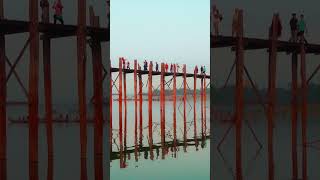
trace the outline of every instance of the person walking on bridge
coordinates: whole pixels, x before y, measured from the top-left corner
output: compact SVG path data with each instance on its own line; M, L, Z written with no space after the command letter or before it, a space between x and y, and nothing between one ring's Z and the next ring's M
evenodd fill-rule
M306 33L307 35L308 31L305 19L304 20L304 16L302 13L300 16L300 20L298 22L298 38L299 42L303 43L308 44L308 43L305 38L304 34Z
M156 72L159 72L159 66L157 62L156 63Z
M148 63L145 59L144 64L144 71L147 71L148 69Z
M165 72L168 72L168 63L166 63L165 66Z
M212 13L213 23L215 32L215 36L219 36L220 35L219 31L219 27L221 22L223 18L216 6L214 5L211 11Z
M294 13L293 12L292 17L290 21L291 35L291 37L289 41L291 42L295 42L297 41L298 25L298 20L296 16L296 13Z
M131 62L127 61L127 69L131 70L130 69L130 63Z
M194 71L195 74L198 74L198 66L196 64Z
M55 25L57 20L60 21L61 24L64 24L63 15L62 17L62 12L63 6L61 0L56 0L54 3L53 7L51 7L55 10L54 17L54 23Z

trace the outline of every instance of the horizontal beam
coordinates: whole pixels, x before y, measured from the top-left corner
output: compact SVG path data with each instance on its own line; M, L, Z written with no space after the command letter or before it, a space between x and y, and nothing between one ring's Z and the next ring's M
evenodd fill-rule
M134 73L134 70L132 69L123 69L122 71L125 73L130 74L130 73ZM140 74L145 75L149 73L149 71L139 70L137 70L137 73ZM210 79L210 75L203 75L199 74L198 76L197 74L197 78L203 78L205 77L206 79ZM161 72L158 72L154 71L153 70L152 75L156 76L157 75L161 75ZM111 72L119 72L119 68L111 68ZM173 76L174 74L175 73L171 73L167 72L163 74L166 76ZM184 76L184 73L176 73L176 76ZM194 74L186 74L186 77L194 77Z
M67 25L48 23L44 23L40 22L39 25L39 32L46 34L49 38L58 38L72 36L76 36L77 28L79 28L75 25ZM29 32L29 24L31 24L27 21L7 20L0 20L0 33L9 34L25 33ZM105 28L87 26L87 33L86 31L87 36L92 37L102 42L105 41L109 41L110 39L110 33L109 29Z
M271 40L267 39L263 39L251 38L246 37L243 39L245 51L246 50L269 49L271 44ZM211 43L210 47L213 48L223 48L230 47L234 50L235 45L237 41L237 38L228 36L211 36ZM278 52L288 52L290 53L295 52L300 53L300 43L291 42L287 41L282 41L278 40L277 43L278 48ZM307 44L306 47L306 53L313 54L320 54L320 44Z

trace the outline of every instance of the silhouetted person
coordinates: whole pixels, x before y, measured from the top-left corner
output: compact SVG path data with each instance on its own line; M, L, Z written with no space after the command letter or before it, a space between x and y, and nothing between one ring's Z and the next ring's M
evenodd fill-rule
M212 9L213 24L214 26L215 34L217 37L220 33L219 32L219 27L221 22L223 18L216 6L214 5Z
M178 64L176 64L176 72L179 73L180 65Z
M148 63L145 59L144 66L144 70L147 71L148 69Z
M62 13L63 6L61 0L56 0L52 8L55 10L54 17L54 23L55 25L57 20L62 24L64 24Z
M126 69L125 65L126 67L126 65L124 57L122 61L123 67L123 69Z
M48 17L49 11L49 4L48 0L41 0L40 3L40 7L42 8L42 12L41 19L42 17L42 22L49 22L49 15Z
M127 69L130 69L130 63L131 62L127 61Z
M171 64L170 67L170 71L172 74L173 70L173 64Z
M203 66L201 66L200 69L201 74L203 74Z
M300 16L300 20L298 22L298 38L299 42L304 42L306 44L308 43L305 38L304 34L307 33L308 29L307 31L307 26L305 20L304 21L304 16L302 13Z
M159 72L159 66L157 62L156 63L156 72Z
M203 74L206 74L206 68L207 67L203 66Z
M293 13L290 22L291 36L289 41L291 42L295 42L297 41L298 27L298 20L296 16L296 13Z
M195 66L194 73L197 74L198 74L198 66Z

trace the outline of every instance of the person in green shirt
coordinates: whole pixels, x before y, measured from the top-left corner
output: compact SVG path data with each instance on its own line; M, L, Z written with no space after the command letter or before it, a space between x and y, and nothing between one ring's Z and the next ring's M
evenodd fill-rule
M304 18L304 16L302 13L300 16L300 20L298 22L298 38L299 42L303 42L307 44L307 42L304 35L306 33L308 33L306 22Z

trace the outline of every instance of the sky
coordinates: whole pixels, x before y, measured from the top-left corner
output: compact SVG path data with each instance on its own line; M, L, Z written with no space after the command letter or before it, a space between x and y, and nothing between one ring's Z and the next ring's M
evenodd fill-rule
M198 1L190 0L113 0L111 4L111 44L110 48L112 64L114 66L118 66L118 61L119 57L124 57L132 62L136 58L140 63L145 60L172 63L187 64L187 70L193 72L194 65L204 65L209 67L210 55L210 39L209 35L210 29L209 22L209 14L210 0L204 0Z

